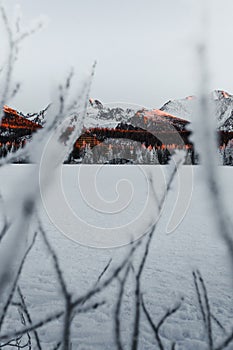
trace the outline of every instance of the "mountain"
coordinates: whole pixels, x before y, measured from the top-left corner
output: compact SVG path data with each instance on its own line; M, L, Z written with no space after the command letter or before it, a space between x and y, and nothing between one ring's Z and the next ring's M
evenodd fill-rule
M210 102L212 103L216 118L218 130L228 132L233 132L233 95L229 94L229 93L222 90L214 90L209 96ZM183 99L173 100L174 101L169 101L162 106L160 110L166 113L170 113L176 115L177 117L181 117L186 119L192 121L193 116L195 108L195 103L197 102L197 98L194 96L190 96Z
M136 112L134 109L119 105L113 106L112 107L103 105L100 101L90 98L89 101L89 106L87 111L87 115L84 122L86 128L95 127L107 127L111 128L116 126L120 122L127 122Z
M152 132L160 130L165 132L166 131L171 131L175 129L179 131L184 131L186 126L186 125L190 123L186 120L182 118L180 118L170 113L165 112L161 110L155 109L150 110L142 109L144 110L137 111L134 116L129 119L129 123L140 127Z
M185 98L177 100L169 101L163 105L160 109L148 109L144 108L138 109L124 104L106 105L102 104L99 100L90 98L86 117L84 121L83 141L89 142L90 137L94 143L102 142L108 138L129 138L147 144L179 145L183 142L186 145L191 145L189 140L190 132L188 126L192 120L197 100L196 96L190 96ZM42 127L45 121L45 114L48 110L49 106L39 113L29 114L25 115L6 106L4 108L4 117L0 126L1 131L0 136L0 142L6 143L8 141L20 143L19 140L30 139L32 132ZM227 144L229 140L233 138L233 95L221 90L215 90L209 95L209 99L213 104L216 116L220 139L219 137L220 145Z
M143 108L139 110L137 108L133 109L120 104L112 107L104 106L99 100L90 99L89 102L90 102L85 121L85 127L112 127L120 123L125 123L132 124L133 126L153 130L157 127L163 124L170 125L179 129L183 130L189 122L182 117L182 113L179 115L157 109L152 109L150 110Z
M20 142L29 138L31 134L39 128L43 127L42 126L28 119L27 119L21 115L15 110L7 106L4 106L4 108L3 112L4 112L2 120L0 126L0 142L4 143L10 141Z
M218 128L222 131L226 131L228 132L233 131L233 96L226 92L217 90L212 93L212 98L213 100L216 113L217 121L218 125L217 123Z
M108 138L123 138L138 141L148 146L153 145L161 146L162 144L171 145L190 145L189 137L190 133L186 127L189 123L187 120L178 117L172 114L156 109L149 110L144 108L137 110L122 106L106 107L99 100L90 99L90 105L88 109L87 116L84 121L85 127L91 135L101 141ZM88 135L85 136L89 141Z
M189 121L192 119L192 115L196 101L196 97L194 96L188 96L188 97L180 99L174 100L170 100L159 109L165 113L169 113L176 116L176 117L185 119Z

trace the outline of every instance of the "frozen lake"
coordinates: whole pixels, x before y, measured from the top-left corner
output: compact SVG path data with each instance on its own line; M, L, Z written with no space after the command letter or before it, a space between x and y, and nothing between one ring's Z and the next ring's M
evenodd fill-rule
M57 254L71 294L81 295L93 285L111 257L112 262L106 276L110 273L112 268L118 265L128 252L130 246L124 245L131 239L137 239L143 234L153 218L158 219L154 195L151 195L150 179L153 179L156 195L159 199L165 187L166 167L140 166L85 166L63 166L62 171L54 181L48 193L42 192L43 201L40 207L40 214L44 227ZM213 223L211 205L201 180L200 167L193 167L193 178L190 182L190 167L183 167L178 191L175 181L167 198L153 238L147 263L142 278L142 285L145 301L155 321L160 319L168 307L172 307L182 296L184 300L181 309L165 323L161 330L162 339L166 348L170 349L172 340L177 342L177 349L207 349L206 339L192 279L192 271L197 268L201 271L207 285L212 313L221 321L227 332L231 331L233 324L232 318L233 312L232 278L227 249ZM39 236L36 243L27 261L20 281L33 321L63 305L52 262ZM118 285L115 280L97 299L105 300L106 304L98 310L75 317L72 328L73 349L114 349L114 331L113 315L115 308L115 296L118 291ZM133 299L135 286L133 274L127 282L122 313L122 338L127 350L132 330L133 310ZM0 180L3 197L7 197L12 182L16 180L21 182L32 165L10 165L0 170ZM61 335L61 319L38 331L45 349L54 345ZM224 195L228 204L229 212L232 218L232 180L233 168L223 166L220 171L225 190ZM156 343L153 332L142 314L140 344L139 349L153 349ZM172 224L174 229L168 231L168 224L181 192L184 203L179 205ZM224 335L222 330L214 324L214 340L217 345ZM8 319L5 328L18 328L12 311L12 320ZM136 267L142 251L141 246L134 257L133 263Z

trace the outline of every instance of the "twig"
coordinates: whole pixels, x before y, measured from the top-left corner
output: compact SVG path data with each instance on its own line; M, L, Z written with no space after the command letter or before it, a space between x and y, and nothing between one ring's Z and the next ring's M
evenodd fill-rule
M175 350L176 346L176 342L173 342L171 346L171 350Z
M119 279L120 283L120 288L118 296L117 301L115 312L115 339L116 345L118 350L123 350L123 347L121 338L120 321L120 315L122 302L124 291L126 281L131 267L131 264L128 264L124 275L122 280Z
M225 334L227 333L226 330L222 324L216 317L217 316L214 316L211 312L211 317L213 320Z
M27 249L24 255L19 267L15 278L10 291L6 302L3 308L2 314L0 320L0 330L1 328L7 313L8 307L10 306L12 299L14 295L15 290L17 286L18 281L20 276L25 262L27 257L35 242L37 234L37 232L36 232L33 237L32 243L30 245Z
M149 252L150 246L157 224L157 222L152 225L152 226L148 235L147 241L145 247L145 248L138 271L136 275L136 279L135 300L135 313L133 330L131 350L137 350L138 346L138 341L140 329L139 325L140 323L140 296L141 292L140 287L141 276L144 269L145 265ZM172 183L177 172L178 167L181 165L182 161L181 159L174 168L170 176L170 177L163 195L159 203L158 204L158 208L160 211L165 201L167 192L170 190ZM151 184L153 191L154 196L155 194L153 187L152 181L151 180ZM157 201L157 197L155 197L156 202Z
M1 241L4 237L10 226L10 224L6 221L5 220L4 225L0 233L0 243Z
M57 255L51 245L43 228L41 223L38 218L39 225L39 229L42 234L42 236L47 248L49 251L52 257L54 264L54 265L58 280L61 286L63 296L64 296L66 308L64 320L63 345L63 349L65 350L69 350L70 346L70 330L72 318L73 304L72 306L71 296L69 292L68 291L60 266Z
M58 350L62 344L62 343L60 340L53 348L52 350Z
M226 348L233 340L233 330L232 332L220 345L215 348L215 350L222 350Z
M167 318L174 314L176 312L177 312L181 305L181 302L179 303L171 309L167 311L163 317L162 317L157 326L154 323L150 315L148 310L145 305L142 294L141 296L141 302L142 308L152 329L154 332L155 338L158 344L160 350L164 350L164 345L163 347L162 341L159 334L159 331L162 325L163 325ZM173 341L172 345L172 349L176 348L175 347L175 343Z
M64 323L63 342L63 350L70 350L70 332L72 320L72 316L73 306L71 300L71 296L69 295L70 296L66 296L66 310L64 319Z
M198 284L197 280L197 276L195 271L193 271L192 274L193 274L193 278L195 287L196 293L198 300L198 302L200 309L203 320L203 321L206 327L206 317L202 301L201 295Z
M109 262L107 264L104 268L102 272L100 274L97 280L97 284L99 282L108 269L112 261L112 258L110 258Z
M0 243L1 241L5 235L10 226L9 222L8 221L7 216L4 209L4 201L2 195L0 195L0 199L2 208L3 208L2 210L2 214L4 222L3 226L0 233Z
M49 241L40 221L38 218L39 225L39 229L41 233L46 246L52 257L54 264L54 265L58 280L61 286L62 292L65 298L69 298L69 293L67 289L66 283L64 279L63 274L61 270L57 255L56 254Z
M2 97L0 103L0 122L2 118L2 111L3 107L5 104L9 94L10 85L12 76L14 61L15 46L14 43L13 39L13 35L7 15L3 6L1 4L0 9L1 15L4 23L8 38L9 50L9 52L6 67L6 76L4 86L2 93Z
M22 324L25 326L26 326L26 323L23 313L19 307L18 310L18 311L20 315ZM29 332L27 332L28 341L26 347L27 345L29 350L33 349L32 348L31 343L31 337ZM17 341L16 343L18 343Z
M17 290L21 301L21 305L26 316L29 324L32 325L32 320L26 304L24 298L23 294L20 287L18 285ZM36 330L33 331L33 332L35 339L37 347L40 350L42 350L42 347L40 341L39 336Z
M88 300L101 292L112 283L113 280L117 278L119 274L124 268L135 251L141 243L141 241L138 241L134 244L133 244L127 256L122 262L112 273L105 281L100 283L84 295L77 298L72 302L73 308L75 313L79 313L86 312L91 309L91 307L87 309L87 307L82 307L78 308L82 303L84 299ZM32 331L37 329L63 316L65 312L64 310L59 310L54 312L35 323L24 328L19 329L13 332L9 332L0 335L0 341L8 340L13 338L24 334L28 331ZM92 307L93 308L93 304Z
M209 348L211 350L213 350L213 343L212 328L211 317L211 313L210 308L208 295L206 287L203 279L201 274L199 270L196 271L197 274L202 287L205 302L206 312L206 326L208 334L208 338Z
M155 223L151 228L148 236L148 240L147 240L144 253L137 273L136 275L136 279L135 300L135 310L134 323L132 339L132 344L131 349L133 350L137 350L138 346L138 342L140 327L139 328L140 318L140 296L141 290L140 285L141 281L141 277L145 264L149 251L149 249L150 245L156 225Z
M166 319L178 311L181 306L181 302L178 303L178 304L171 309L169 309L159 322L157 326L158 331L159 330L166 320Z

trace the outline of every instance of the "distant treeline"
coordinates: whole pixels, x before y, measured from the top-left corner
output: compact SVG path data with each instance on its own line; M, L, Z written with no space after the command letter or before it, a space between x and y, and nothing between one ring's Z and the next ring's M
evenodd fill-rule
M138 164L166 164L176 149L184 149L186 152L186 164L199 164L198 156L195 152L193 145L190 141L190 136L191 132L184 129L181 131L174 127L165 129L152 133L140 128L125 123L121 123L115 128L92 128L84 131L80 137L75 143L72 151L64 163L107 163L120 164L128 162ZM2 124L0 136L0 157L5 157L9 152L13 152L22 147L29 141L35 129L26 126L27 122L18 128L19 122L12 127L13 117L10 122ZM233 139L233 132L218 131L219 141L220 164L229 165L233 165L232 143L229 141ZM23 159L19 159L18 162L23 162ZM232 146L227 147L228 144Z

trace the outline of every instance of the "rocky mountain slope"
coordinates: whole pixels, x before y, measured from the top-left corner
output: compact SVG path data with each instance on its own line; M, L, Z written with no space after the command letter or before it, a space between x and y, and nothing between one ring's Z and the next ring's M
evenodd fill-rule
M211 93L209 97L214 109L217 124L217 128L221 131L229 132L233 131L233 95L221 90L216 90ZM160 110L166 113L170 113L188 120L192 121L195 109L195 105L198 99L194 96L191 96L186 98L177 100L169 101L162 106Z

